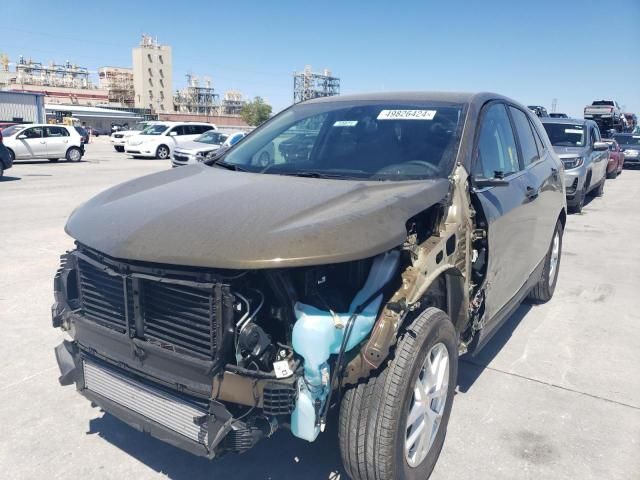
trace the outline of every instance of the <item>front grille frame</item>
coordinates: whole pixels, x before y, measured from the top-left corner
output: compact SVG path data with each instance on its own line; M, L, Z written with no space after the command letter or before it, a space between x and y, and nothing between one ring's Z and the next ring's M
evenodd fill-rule
M224 317L232 314L227 306L233 303L233 296L230 291L228 280L223 274L198 268L165 266L160 267L142 262L129 262L114 259L80 245L78 249L72 252L76 258L79 300L80 308L75 312L87 320L126 336L171 351L203 360L219 363L225 350L224 343L225 326L232 320ZM208 296L208 343L207 348L194 348L187 344L175 344L169 336L162 339L162 335L150 335L149 324L145 310L145 284L163 287L174 286L178 289L197 289ZM87 315L85 309L87 303L83 296L84 289L82 282L83 262L111 277L120 279L122 283L122 303L124 307L124 328L114 328L106 322L96 321L95 316Z

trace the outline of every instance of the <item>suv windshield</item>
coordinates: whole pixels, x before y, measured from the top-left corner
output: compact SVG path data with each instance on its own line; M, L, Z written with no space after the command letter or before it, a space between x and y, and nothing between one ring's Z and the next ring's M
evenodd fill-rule
M141 122L133 125L130 130L135 131L142 131L149 125L145 122Z
M154 124L147 127L140 133L143 135L160 135L168 128L167 125L158 124Z
M627 146L639 146L640 144L640 135L615 135L614 138L619 144Z
M213 130L210 130L197 137L194 141L207 144L217 145L221 145L227 139L227 135L217 132Z
M577 147L581 147L585 145L584 140L585 136L584 127L581 125L576 125L560 123L544 123L543 125L553 146Z
M376 180L407 180L448 176L453 168L465 115L465 106L460 104L409 101L403 102L336 101L295 105L262 126L215 162L234 166L241 170L261 173L339 178L358 178Z

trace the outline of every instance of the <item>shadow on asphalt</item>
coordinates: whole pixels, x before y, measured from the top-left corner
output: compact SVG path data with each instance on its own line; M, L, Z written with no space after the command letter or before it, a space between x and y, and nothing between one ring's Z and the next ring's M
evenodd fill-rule
M14 181L21 180L21 177L17 177L9 176L5 174L4 176L0 178L0 182L9 182Z
M92 163L88 161L83 159L75 162L62 159L56 162L52 162L46 159L41 160L18 160L14 161L13 167L24 165L72 165L84 163Z
M525 304L521 304L517 309L509 318L498 330L481 351L474 355L466 355L460 358L458 374L458 391L464 393L468 392L475 382L493 359L507 343L525 316L531 309L533 305Z
M264 440L244 454L230 454L213 461L192 455L153 438L130 427L109 414L105 414L101 417L90 421L88 434L96 434L154 470L174 480L205 480L220 479L249 480L298 478L308 480L348 479L342 468L337 436L337 418L331 418L326 430L313 444L296 438L288 430L280 430L269 439Z

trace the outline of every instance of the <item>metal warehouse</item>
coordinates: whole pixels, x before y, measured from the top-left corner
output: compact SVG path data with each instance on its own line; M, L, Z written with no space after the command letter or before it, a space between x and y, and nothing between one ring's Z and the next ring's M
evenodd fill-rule
M110 131L112 124L126 125L131 125L142 120L143 116L130 112L97 107L93 107L73 105L52 105L46 104L46 113L48 118L53 119L60 116L70 116L76 119L81 123L100 130Z
M0 91L0 122L35 123L44 123L45 117L44 95L40 93L35 93Z

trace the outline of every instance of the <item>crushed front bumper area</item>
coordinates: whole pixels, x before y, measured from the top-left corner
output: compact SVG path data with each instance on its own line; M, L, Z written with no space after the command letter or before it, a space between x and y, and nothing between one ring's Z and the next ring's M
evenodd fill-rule
M173 392L140 378L136 378L116 366L110 365L79 350L74 343L66 341L54 349L61 374L59 380L62 385L76 384L76 388L82 395L105 411L138 430L147 433L160 440L199 456L213 458L218 455L222 441L237 443L235 437L244 425L235 421L232 415L223 404L213 400L202 400Z

